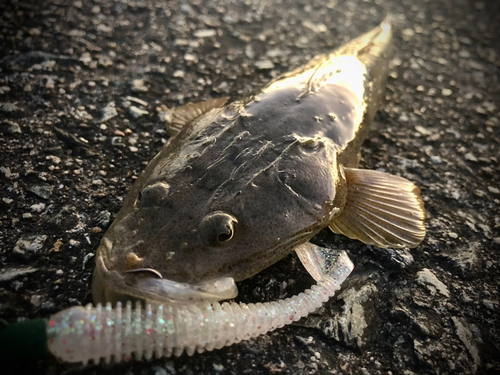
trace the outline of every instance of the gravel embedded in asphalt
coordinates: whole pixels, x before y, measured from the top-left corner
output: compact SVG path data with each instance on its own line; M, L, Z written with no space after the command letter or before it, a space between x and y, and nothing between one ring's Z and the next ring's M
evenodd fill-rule
M500 195L499 185L500 105L500 6L499 2L458 0L310 1L156 1L152 0L9 2L1 3L0 104L0 318L11 322L18 319L44 317L71 306L90 302L89 288L97 245L135 179L168 139L163 123L169 108L214 97L241 98L278 75L302 64L313 56L332 49L378 24L388 11L393 14L396 52L386 92L386 99L363 150L362 167L386 171L410 179L421 188L428 214L426 239L416 250L381 250L323 231L316 238L315 243L346 249L357 268L335 300L297 324L231 347L188 357L85 367L62 364L53 359L6 368L7 374L29 369L34 373L129 373L133 374L260 373L463 373L495 373L499 371L500 333L499 313ZM293 255L239 285L239 302L264 302L296 294L313 282Z

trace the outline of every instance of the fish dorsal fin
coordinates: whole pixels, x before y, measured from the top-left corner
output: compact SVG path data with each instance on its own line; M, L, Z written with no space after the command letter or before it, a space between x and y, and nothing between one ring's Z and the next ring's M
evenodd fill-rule
M170 135L174 136L178 134L184 126L190 123L197 118L215 108L220 108L226 103L228 98L222 97L223 98L209 99L203 102L195 103L189 103L177 108L173 109L172 114L171 121L167 123L167 129Z
M344 168L347 187L346 203L340 214L328 225L332 231L338 234L343 234L350 238L357 239L367 244L382 247L402 247L406 246L412 248L418 246L425 236L425 211L419 189L411 182L403 178L378 171Z

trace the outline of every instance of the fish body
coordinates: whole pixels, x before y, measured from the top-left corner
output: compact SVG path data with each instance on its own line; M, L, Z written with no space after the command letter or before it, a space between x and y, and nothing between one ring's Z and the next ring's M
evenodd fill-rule
M227 104L222 99L187 105L174 111L170 130L176 133L150 163L131 189L121 209L99 246L93 284L93 294L96 302L127 300L131 298L158 302L171 301L216 301L235 297L238 292L234 282L248 278L276 262L295 250L308 271L318 279L322 277L313 261L316 249L308 241L327 225L334 231L376 246L417 246L425 236L423 204L417 187L405 179L379 172L358 170L360 148L382 99L392 47L390 25L386 21L378 27L330 53L318 56L307 64L274 80L258 92L244 99Z

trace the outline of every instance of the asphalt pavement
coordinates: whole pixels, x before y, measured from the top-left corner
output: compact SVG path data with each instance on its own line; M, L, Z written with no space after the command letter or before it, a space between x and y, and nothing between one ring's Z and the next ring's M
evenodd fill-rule
M164 121L171 107L215 97L240 98L274 78L374 27L389 13L393 14L395 50L384 102L363 150L362 167L381 170L407 178L420 186L428 214L426 239L417 249L377 249L323 230L313 242L347 250L356 267L338 296L309 318L266 335L212 352L172 358L114 364L69 365L50 359L8 366L5 373L31 372L41 374L249 374L260 373L307 374L448 374L499 373L500 367L499 279L500 229L500 81L500 2L493 1L435 0L200 1L118 0L20 2L11 0L0 4L0 279L0 318L10 321L47 317L63 308L91 302L89 291L96 247L135 179L168 139ZM294 295L313 283L293 254L239 286L239 302L263 302Z

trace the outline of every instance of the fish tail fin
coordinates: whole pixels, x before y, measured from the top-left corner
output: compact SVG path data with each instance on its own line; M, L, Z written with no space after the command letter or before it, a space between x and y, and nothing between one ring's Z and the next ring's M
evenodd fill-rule
M333 53L337 55L354 55L365 67L368 74L367 78L370 83L371 88L369 93L369 97L366 118L373 118L383 99L383 94L386 83L389 70L389 63L393 55L392 16L389 14L380 25L356 38Z
M370 32L365 34L366 38L366 43L362 48L357 51L357 58L367 67L369 72L373 75L377 75L379 67L387 67L389 62L393 56L393 47L392 24L392 16L389 14L379 26Z
M355 55L366 67L371 76L384 76L384 72L379 70L386 68L393 54L392 37L392 17L389 13L380 25L369 31L354 39L335 52L338 54Z

